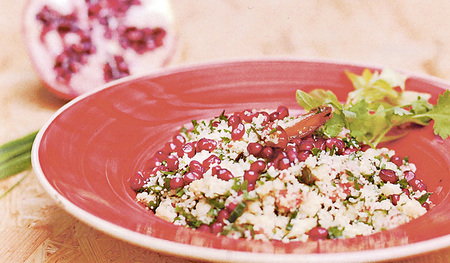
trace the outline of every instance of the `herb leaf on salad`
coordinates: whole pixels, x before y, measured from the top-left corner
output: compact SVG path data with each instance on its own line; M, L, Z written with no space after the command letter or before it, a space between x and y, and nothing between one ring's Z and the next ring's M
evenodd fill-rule
M326 104L334 108L333 117L326 123L322 129L325 134L331 137L337 136L344 128L348 129L352 137L375 148L379 143L396 139L404 135L405 133L391 135L387 134L395 127L399 127L406 124L413 123L424 126L429 124L434 119L433 132L444 139L450 136L450 93L448 89L440 95L435 106L428 102L431 94L405 90L405 82L407 78L389 69L385 69L380 73L376 71L372 73L369 69L365 69L361 75L345 72L355 89L348 94L347 100L343 103L339 101L334 93L328 90L316 89L308 93L298 90L296 94L296 98L299 105L308 111L316 107Z

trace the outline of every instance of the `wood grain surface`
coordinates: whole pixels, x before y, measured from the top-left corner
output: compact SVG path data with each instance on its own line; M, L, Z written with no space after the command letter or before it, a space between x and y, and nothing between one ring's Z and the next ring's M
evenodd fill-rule
M169 65L179 65L222 60L269 57L312 58L329 59L387 66L432 75L450 81L450 0L431 1L408 0L398 1L279 1L197 0L197 1L172 1L179 38L176 51ZM0 194L24 176L24 180L12 191L0 200L0 262L198 262L192 260L161 254L122 242L89 227L61 209L40 186L33 172L28 171L0 182ZM22 11L26 0L0 1L0 144L39 129L58 108L66 103L54 97L45 90L33 70L22 41L21 31ZM450 248L415 257L400 259L394 262L450 262Z

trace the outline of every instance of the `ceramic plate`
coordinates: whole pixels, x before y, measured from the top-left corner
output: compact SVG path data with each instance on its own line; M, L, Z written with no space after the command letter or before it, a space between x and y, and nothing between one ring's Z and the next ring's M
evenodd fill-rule
M352 86L343 71L349 71L360 74L364 68L379 70L375 67L319 61L257 60L198 65L164 69L146 76L122 79L91 93L77 98L61 108L39 133L35 142L32 153L33 166L39 180L48 193L68 212L89 225L119 239L157 251L186 257L216 261L277 262L294 262L302 261L325 262L331 259L335 262L366 261L384 260L409 256L450 246L450 140L443 140L433 134L431 126L410 132L406 137L386 146L394 149L401 155L408 155L410 161L417 164L419 178L424 180L429 190L434 193L431 197L436 206L425 215L397 228L368 236L345 239L284 243L277 241L271 242L230 239L177 226L158 218L135 202L135 193L129 188L128 178L141 167L146 158L160 148L176 134L181 126L193 120L217 116L223 111L232 112L250 108L263 109L275 108L281 104L293 109L298 108L294 93L298 89L308 91L315 88L331 89L343 101ZM448 83L431 77L403 72L409 77L406 83L406 89L432 93L432 102L436 102L437 96L450 87Z

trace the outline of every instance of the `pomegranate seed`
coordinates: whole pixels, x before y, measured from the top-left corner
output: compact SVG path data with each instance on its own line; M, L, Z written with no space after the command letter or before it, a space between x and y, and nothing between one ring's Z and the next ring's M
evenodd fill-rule
M254 190L255 188L255 186L256 182L248 182L247 187L247 192L250 192Z
M382 169L379 174L380 177L382 181L386 183L388 182L393 183L393 184L397 182L398 179L396 174L395 171L388 169Z
M102 8L100 4L98 3L93 4L89 5L88 10L88 14L89 18L93 18L97 16L100 12Z
M166 166L169 171L174 171L178 169L179 162L178 157L173 155L169 155L166 160Z
M119 30L120 37L119 42L124 49L129 48L134 49L138 54L142 54L152 50L162 45L162 39L166 33L164 29L160 28L156 28L152 30L148 28L144 28L140 29L135 27L127 27L129 28Z
M302 151L298 154L297 158L298 156L299 161L303 161L304 162L311 154L312 156L312 152L308 150L304 151Z
M328 236L328 231L326 228L320 227L315 227L313 228L307 232L308 235L310 239L314 241L322 239L326 239Z
M189 172L185 174L184 173L183 180L185 184L189 184L194 181L202 178L202 175L201 175L196 172Z
M145 182L144 178L142 174L143 173L138 172L133 175L130 180L130 186L133 191L136 191L142 188Z
M232 127L233 128L237 127L239 123L240 125L241 121L241 118L237 115L235 114L231 116L228 119L228 125Z
M297 146L294 144L288 144L286 147L286 152L294 151L294 152L298 153L298 151L299 151Z
M129 71L128 66L124 60L124 58L120 56L114 56L113 60L108 61L110 62L105 63L103 68L104 76L104 80L107 82L121 78L130 75Z
M157 157L153 157L149 159L145 162L145 168L150 170L151 169L155 168L153 167L161 166L162 164L162 163Z
M163 153L164 152L168 154L173 153L171 152L176 152L179 148L180 146L172 142L167 142L169 143L166 143L163 149Z
M412 187L414 191L426 191L427 189L426 185L419 179L415 178L416 179L413 179L408 182L411 187Z
M336 149L338 154L344 153L343 152L345 147L345 143L341 140L336 138L330 138L326 140L326 147L331 150L334 148Z
M289 116L289 111L287 107L283 106L279 106L277 109L278 115L279 113L278 117L280 120L285 118Z
M264 115L263 116L263 121L261 123L262 126L264 126L268 124L270 120L270 117L268 113L266 112L259 112L258 114L257 116L259 117L258 115Z
M175 135L172 139L173 143L179 146L181 146L185 143L186 139L180 134Z
M189 171L191 172L195 172L200 175L203 175L205 171L205 169L203 167L202 163L198 162L200 161L192 160L189 164Z
M258 156L261 152L263 148L263 146L262 145L258 143L252 142L253 143L249 143L247 147L247 152L248 150L249 154L256 156Z
M221 231L222 233L223 228L223 224L219 222L216 222L212 224L210 228L211 228L211 233L216 234L220 233Z
M165 166L159 166L152 168L150 171L150 172L153 176L157 174L157 172L162 171L162 172L166 172L169 171L167 167Z
M345 148L344 152L343 150L343 155L349 155L358 151L358 149L356 148Z
M188 157L191 158L195 155L196 152L195 149L196 148L193 142L189 142L184 144L183 144L180 150L177 152L179 157L181 157L185 154L187 154Z
M287 154L289 159L291 163L296 163L298 160L298 153L294 151L289 151Z
M156 158L161 161L161 162L166 160L168 156L169 153L168 153L163 150L160 150L156 152L153 157Z
M269 116L269 120L272 121L278 120L279 118L279 113L277 112L272 112Z
M396 194L392 194L390 197L391 201L393 205L397 205L397 204L400 199L400 195Z
M245 110L239 114L240 118L245 122L250 123L252 122L254 116L255 116L257 115L253 114L251 110Z
M146 170L148 171L143 171L141 172L144 180L146 180L155 175L151 173L153 172Z
M205 159L202 163L202 165L205 170L205 171L209 169L213 164L217 165L221 163L221 159L217 156L213 154Z
M196 149L197 152L201 152L203 150L207 150L205 151L211 152L216 149L217 145L217 141L210 139L203 138L199 140L197 144Z
M268 160L272 158L274 154L274 151L272 147L268 146L264 146L260 154L262 158L268 159Z
M223 209L219 211L217 217L216 222L223 223L224 223L224 220L227 220L229 218L230 214L227 210L228 209Z
M290 166L290 160L287 158L283 158L279 160L278 161L276 164L276 168L279 170L284 170L289 168Z
M321 138L317 138L319 139L315 140L313 144L315 148L317 148L321 150L325 150L326 148L326 143L325 139Z
M314 142L306 140L305 140L301 142L299 146L299 150L302 151L309 151L313 149L315 147Z
M211 229L208 225L204 224L200 225L196 230L198 230L202 232L209 233L211 233Z
M211 168L212 175L218 176L218 172L223 168L218 165Z
M409 198L410 194L410 191L408 189L404 188L405 189L402 189L403 194L404 192Z
M408 182L414 179L415 179L415 175L414 172L407 170L409 171L404 171L403 174L404 177L407 181Z
M178 177L173 177L175 178L171 178L169 182L169 185L171 189L175 189L179 188L184 187L185 182L182 178Z
M288 157L287 153L278 149L277 149L274 154L275 158L274 157L274 162L277 162L283 158L287 158Z
M371 148L369 145L361 145L360 148L360 150L364 152Z
M266 166L266 163L265 162L261 160L258 160L254 162L250 165L250 170L255 171L257 173L261 173L265 170Z
M276 168L275 167L275 163L272 161L271 161L267 163L267 170L272 167Z
M430 208L429 204L425 202L425 203L422 204L422 208L423 207L428 211Z
M293 144L298 148L300 145L302 141L302 139L300 138L294 138L289 141Z
M238 123L236 127L233 127L231 134L232 141L233 140L240 140L243 136L245 132L245 128L244 124L240 123Z
M217 177L220 179L227 181L233 178L234 177L232 173L228 170L224 168L223 168L217 171Z
M249 171L245 171L244 176L244 180L248 181L249 182L256 182L259 177L259 173L256 172L252 170L247 170Z
M397 155L393 155L390 159L390 163L391 162L397 165L398 167L402 165L403 163L403 158L401 158L401 157Z

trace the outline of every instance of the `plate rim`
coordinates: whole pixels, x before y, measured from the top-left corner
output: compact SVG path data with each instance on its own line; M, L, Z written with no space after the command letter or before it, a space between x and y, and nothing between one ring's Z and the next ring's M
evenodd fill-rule
M272 262L282 260L288 262L298 262L301 254L301 262L326 262L331 255L335 262L372 262L374 259L378 261L405 258L450 247L450 233L440 237L405 245L376 249L357 251L326 253L305 253L297 254L293 253L285 254L239 251L202 247L158 238L136 232L102 219L78 207L56 191L47 179L40 164L39 153L41 141L49 127L58 116L77 103L103 90L130 81L145 77L149 79L181 72L192 71L235 64L254 62L268 63L273 62L322 63L336 65L362 67L379 69L388 68L380 65L328 59L307 59L276 57L250 59L234 59L184 64L164 67L145 74L129 76L110 82L77 97L66 103L53 114L39 131L33 143L31 154L31 159L33 170L39 182L55 202L67 212L89 226L115 238L138 246L158 252L187 258L208 260L224 262L236 262L244 260L248 262ZM396 71L405 74L409 77L415 77L425 81L430 81L436 84L450 86L450 82L434 76L392 68ZM196 253L192 255L192 250L195 246Z

